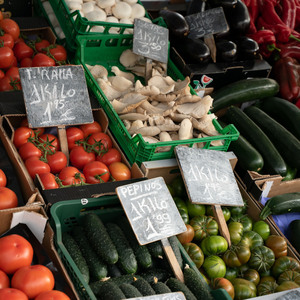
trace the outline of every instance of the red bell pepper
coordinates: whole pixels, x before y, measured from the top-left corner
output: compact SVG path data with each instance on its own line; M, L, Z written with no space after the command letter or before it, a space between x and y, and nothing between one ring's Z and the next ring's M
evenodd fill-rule
M281 18L284 24L289 28L293 29L295 28L296 14L296 4L294 0L281 0L282 6L282 13Z

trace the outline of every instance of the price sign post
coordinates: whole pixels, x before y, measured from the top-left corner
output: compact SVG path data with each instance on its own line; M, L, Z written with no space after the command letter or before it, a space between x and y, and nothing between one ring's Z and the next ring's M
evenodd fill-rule
M116 189L117 194L139 243L142 245L161 240L164 250L176 277L183 282L183 274L169 242L167 238L186 231L186 227L162 176L155 178L135 183L121 186Z
M219 224L219 228L222 234L227 241L229 246L231 245L230 236L227 225L220 205L233 206L243 206L244 204L229 161L224 152L212 150L191 148L182 146L175 146L175 152L183 179L186 186L189 198L192 203L200 204L213 205L214 211Z
M146 66L145 77L146 83L151 76L152 72L152 60L159 61L163 63L168 63L168 45L169 33L168 29L161 26L144 21L140 19L135 19L134 22L133 47L133 53L146 57Z
M93 118L90 101L87 89L84 72L82 66L76 65L71 65L67 66L42 67L22 68L19 69L22 88L28 120L29 127L33 128L38 127L47 127L58 126L58 134L63 152L68 156L68 151L65 125L73 125L89 123L93 123Z

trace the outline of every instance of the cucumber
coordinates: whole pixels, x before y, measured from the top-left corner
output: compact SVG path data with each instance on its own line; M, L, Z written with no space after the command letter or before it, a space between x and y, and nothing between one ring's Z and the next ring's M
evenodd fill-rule
M62 236L62 241L69 254L73 260L78 269L82 275L83 278L88 284L90 279L89 269L86 261L82 254L82 253L78 245L74 239L69 233L65 232Z
M205 283L204 279L201 279L197 273L196 272L196 271L191 268L185 268L183 272L184 276L184 281L186 285L192 292L196 297L198 299L212 300L214 299L210 292L209 286Z
M77 225L72 228L72 230L71 234L78 245L82 253L82 254L86 261L88 266L91 278L91 280L99 280L106 277L108 272L107 270L107 266L95 252L91 246L85 234L84 228L80 226Z
M259 101L259 107L270 116L273 118L287 129L300 140L300 109L294 104L284 99L277 97L270 97Z
M185 284L176 278L171 277L171 278L168 279L166 283L169 288L170 288L172 292L182 292L187 300L197 300L196 296L193 293Z
M126 297L127 298L136 298L144 296L139 292L139 290L137 288L130 284L124 283L119 286L122 291Z
M151 286L146 280L142 278L139 278L132 283L131 284L137 288L143 296L148 296L155 295L155 292Z
M107 268L108 272L107 276L112 278L116 277L120 277L120 276L124 275L120 269L117 265L118 264L113 264L111 265L107 265Z
M88 213L83 218L83 223L86 233L87 237L95 251L106 263L111 264L115 264L118 260L118 253L116 248L107 232L105 227L103 223L99 217L94 213Z
M99 299L104 300L117 300L126 299L125 295L124 294L117 284L109 280L103 283L100 288L99 293L97 296L100 296Z
M264 160L264 167L262 171L267 172L270 174L280 174L283 178L287 172L287 167L285 162L280 154L273 144L264 132L254 123L239 107L232 106L227 109L226 117L229 121L235 125L240 132L259 152L262 156Z
M182 270L183 267L183 260L181 255L181 251L180 251L178 238L176 236L172 236L168 238L170 244L172 248L179 265Z
M263 131L268 137L279 152L285 161L292 166L298 168L300 167L300 141L291 133L288 130L262 110L255 106L248 106L244 111Z
M131 248L127 239L120 227L115 223L109 221L106 225L107 231L116 248L117 249L119 258L118 263L123 271L129 274L132 274L136 273L138 265L137 264L136 258L132 248Z
M270 215L278 215L287 213L292 212L300 212L300 192L297 192L293 193L287 193L269 198L262 210L260 214L260 218L264 220L265 219Z
M274 79L268 78L253 78L249 79L243 79L229 84L213 92L211 96L214 100L213 103L213 107L210 111L214 113L222 109L230 106L236 104L254 100L261 99L274 96L279 92L279 85Z
M172 291L170 289L164 282L159 281L157 282L152 284L152 288L153 288L156 294L160 294L171 293Z
M291 243L295 249L296 249L299 254L300 252L300 241L299 237L300 227L300 220L293 220L288 226L288 231L287 229L288 234L288 238Z
M155 282L156 280L161 281L166 281L171 275L172 274L168 271L164 269L158 268L154 268L152 269L148 269L145 271L139 274L142 277L148 282L151 284Z
M152 266L152 258L150 253L146 245L141 245L139 244L135 235L131 227L127 218L123 216L118 220L116 222L122 230L126 236L128 241L134 252L138 265L139 266L145 269L146 269Z
M158 257L162 257L164 254L164 253L161 242L160 241L157 241L150 243L146 245L149 251L152 256L158 258Z

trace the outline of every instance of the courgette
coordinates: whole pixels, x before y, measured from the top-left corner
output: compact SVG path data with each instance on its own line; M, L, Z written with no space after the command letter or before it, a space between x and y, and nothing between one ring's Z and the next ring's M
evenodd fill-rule
M172 292L170 288L163 282L159 281L156 282L152 284L152 288L153 288L156 294L161 294L170 293Z
M88 284L90 279L89 269L86 261L78 245L74 239L69 233L65 232L62 236L62 241L69 254L73 260L78 269L82 275L83 278Z
M106 281L101 285L98 296L100 296L99 299L104 300L117 300L126 299L125 295L119 287L118 285L117 285L113 282L109 280L107 281Z
M265 112L286 128L300 140L300 109L294 104L284 99L277 97L270 97L259 101L259 107Z
M143 296L137 288L130 284L124 283L119 286L122 291L126 297L127 298L136 298L141 297Z
M228 107L232 105L249 101L271 97L275 95L279 92L279 85L274 79L268 78L253 78L249 79L244 79L236 81L218 89L212 93L213 103L213 107L210 111L214 113L222 109Z
M91 280L99 280L106 277L108 272L107 270L107 266L106 265L96 253L93 249L89 242L85 234L84 228L78 225L72 228L72 230L71 234L78 245L82 253L82 254L86 261L88 266L91 278Z
M182 292L187 300L197 300L196 296L193 293L187 286L187 285L176 278L172 277L168 279L166 283L169 288L170 288L172 292Z
M138 279L131 283L134 286L138 289L143 296L148 296L155 295L155 292L151 286L146 280L142 278L138 278Z
M295 179L297 175L298 169L290 166L291 165L287 165L287 172L286 176L281 180L283 181L287 181Z
M136 258L132 248L131 248L127 239L120 227L115 223L109 221L106 225L107 231L116 248L117 249L119 258L118 263L123 271L129 274L133 274L136 273L138 265L137 264Z
M263 131L268 137L279 152L285 161L292 166L299 168L300 166L300 141L289 131L279 123L262 110L255 106L248 106L244 111Z
M279 174L284 177L287 171L287 167L285 162L280 154L273 144L264 132L249 117L239 108L235 106L232 106L227 109L226 117L229 121L235 125L240 132L259 152L262 156L264 160L264 167L262 171L267 172L270 174Z
M278 215L287 213L292 212L300 212L300 192L297 192L293 193L287 193L269 198L262 210L260 214L260 218L264 220L265 219L270 215Z
M87 237L95 251L106 263L111 264L115 264L118 260L118 253L116 248L107 232L107 231L101 219L94 213L88 213L83 218L83 223L86 233Z
M293 220L288 226L288 231L287 229L288 237L289 240L293 246L297 251L299 254L300 252L300 241L299 237L300 227L300 220Z

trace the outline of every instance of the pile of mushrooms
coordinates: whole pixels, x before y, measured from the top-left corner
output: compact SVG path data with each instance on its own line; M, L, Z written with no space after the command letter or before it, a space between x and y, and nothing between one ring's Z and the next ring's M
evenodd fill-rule
M143 5L139 4L137 0L64 0L69 9L71 13L76 10L80 11L81 16L86 18L89 21L94 21L114 23L133 24L135 18L140 18L146 21L151 22L151 20L145 17L145 9ZM93 26L90 31L93 32L103 32L105 28L102 26ZM111 33L119 33L119 27L113 27L108 31ZM133 34L133 29L131 28L126 28L124 33Z
M207 95L203 97L191 93L189 84L190 80L188 76L183 80L174 81L171 77L166 75L166 65L153 60L152 69L152 77L148 80L147 85L143 85L141 81L136 79L135 75L145 77L145 68L146 62L145 58L134 53L131 49L127 49L120 55L120 63L125 67L126 71L122 71L118 66L112 66L110 71L115 75L109 76L108 70L104 67L100 65L86 65L92 75L98 83L101 89L119 116L131 136L141 134L146 142L153 143L177 140L185 140L193 138L202 138L208 136L215 136L220 134L215 128L212 121L217 116L208 113L212 105L213 99L211 96ZM169 151L170 146L164 146L156 148L156 152ZM211 145L218 146L223 144L222 140L211 141ZM194 144L198 147L204 147L202 142Z

